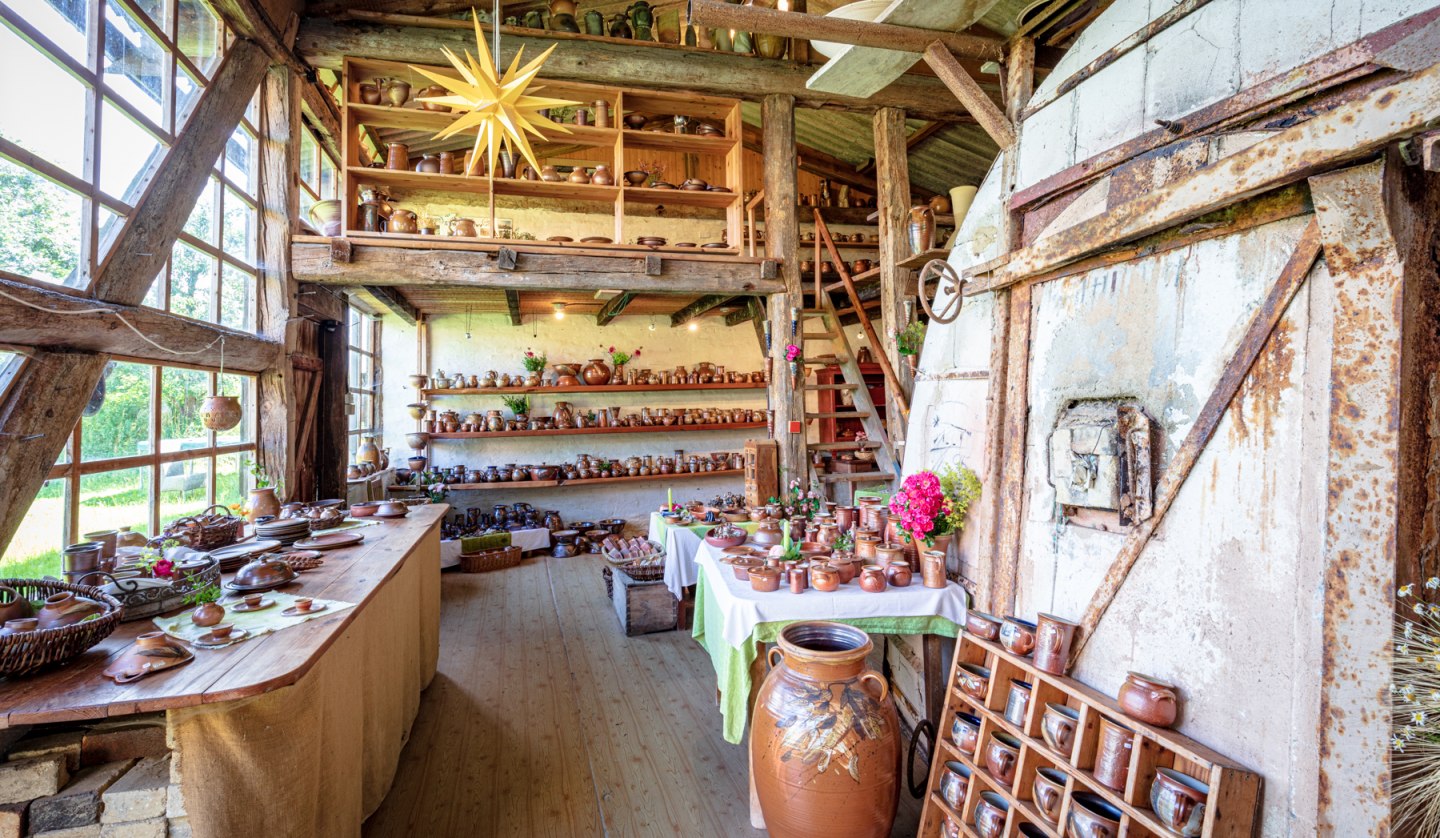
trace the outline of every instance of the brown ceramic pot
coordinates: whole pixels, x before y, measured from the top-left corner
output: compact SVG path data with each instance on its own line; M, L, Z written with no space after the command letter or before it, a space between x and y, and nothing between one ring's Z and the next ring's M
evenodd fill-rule
M874 563L882 566L887 566L892 562L900 562L905 561L905 550L902 544L894 542L882 542L876 546Z
M1007 616L1000 629L1000 642L1005 649L1016 655L1027 656L1033 651L1035 644L1035 624L1013 616Z
M1033 655L1033 662L1038 669L1051 674L1064 675L1069 667L1069 660L1072 643L1079 625L1050 614L1040 613L1036 622L1036 644Z
M386 169L392 170L405 171L409 170L409 154L407 145L399 142L389 142L387 148Z
M862 531L856 534L854 541L854 553L857 558L863 561L872 562L877 559L877 549L881 542L879 536L872 533Z
M853 506L838 506L835 511L835 515L836 523L842 533L849 533L856 523L858 516L858 508Z
M1008 816L1009 804L1002 796L994 792L981 792L981 798L976 807L974 817L975 829L982 838L999 838L1003 834Z
M898 721L885 678L867 667L864 659L874 646L865 632L847 625L824 622L798 622L783 628L770 660L778 650L784 660L770 671L756 697L750 740L752 777L769 834L778 838L808 838L816 834L816 824L824 824L826 838L883 838L890 834L898 801L900 748Z
M1122 814L1120 810L1106 801L1098 795L1086 792L1073 795L1069 813L1069 821L1066 832L1067 838L1116 838L1119 834L1119 824Z
M432 85L421 89L416 98L443 97L449 95L449 91L445 87L438 85ZM428 111L442 112L447 113L451 112L451 107L447 105L431 102L421 102L421 108Z
M903 562L893 562L886 566L885 571L887 582L893 587L908 587L911 583L914 574L909 563Z
M1066 705L1055 703L1047 703L1045 712L1042 718L1041 729L1042 738L1050 748L1068 759L1072 755L1078 724L1078 711Z
M987 613L971 610L966 613L966 631L980 639L992 641L997 640L1000 632L1001 624L999 619Z
M759 592L777 592L780 584L781 571L776 567L753 567L749 572L749 580L752 590Z
M205 627L214 626L222 621L226 613L224 607L214 602L200 604L191 612L191 622L198 626Z
M75 624L93 615L104 614L105 606L98 602L66 591L52 595L47 599L37 615L39 629L61 628Z
M1124 791L1130 768L1130 760L1133 748L1134 733L1130 729L1102 717L1100 721L1099 740L1094 769L1095 779L1107 787L1117 791Z
M611 383L611 368L601 359L591 359L582 370L581 374L585 384L592 386L601 386Z
M812 563L809 570L809 583L815 590L828 593L837 590L840 585L840 575L838 569L827 563L822 564Z
M959 811L963 808L965 796L968 787L971 770L965 765L958 761L946 761L944 765L940 788L941 796L952 809Z
M1176 691L1173 686L1163 681L1131 671L1119 690L1117 701L1127 716L1157 727L1167 728L1174 724L1178 713Z
M981 721L978 717L968 713L956 712L952 721L950 734L953 743L961 753L973 756L977 747Z
M1194 778L1169 768L1158 768L1149 796L1151 807L1156 817L1164 826L1183 838L1196 838L1202 834L1209 789L1208 785Z
M881 565L864 565L861 571L859 584L861 589L869 593L877 593L885 591L887 584L885 570Z
M1036 808L1044 819L1052 824L1058 823L1067 779L1066 775L1057 769L1049 767L1039 767L1032 783L1032 799Z
M1019 740L1007 733L1000 731L993 731L986 743L984 755L986 769L1001 785L1008 789L1013 785L1018 764L1020 744Z
M0 585L0 626L11 620L25 619L31 617L33 613L33 609L29 601L11 588Z
M985 700L991 674L991 669L977 664L968 664L961 664L956 674L956 681L963 693L983 703Z
M856 578L860 573L864 565L857 557L852 557L840 554L830 556L829 563L838 571L841 585L847 584Z
M913 563L918 560L918 542L914 539L907 539L901 531L898 524L898 519L887 519L884 535L887 543L901 549L903 556L902 560Z

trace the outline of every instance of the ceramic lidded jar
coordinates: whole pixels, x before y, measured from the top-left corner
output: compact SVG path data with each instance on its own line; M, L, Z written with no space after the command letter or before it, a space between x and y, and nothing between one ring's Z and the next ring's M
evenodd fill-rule
M898 800L900 746L898 720L885 678L866 666L865 658L874 646L863 630L831 622L798 622L783 628L770 660L781 657L762 684L756 698L750 740L752 774L760 807L771 835L780 838L807 838L816 834L816 825L824 823L826 838L881 838L890 834Z
M1169 727L1174 724L1178 714L1176 689L1171 685L1159 679L1133 672L1129 672L1118 693L1117 700L1122 710L1131 718L1162 728Z
M859 584L861 589L869 593L877 593L885 591L887 584L885 568L879 565L872 564L862 567Z

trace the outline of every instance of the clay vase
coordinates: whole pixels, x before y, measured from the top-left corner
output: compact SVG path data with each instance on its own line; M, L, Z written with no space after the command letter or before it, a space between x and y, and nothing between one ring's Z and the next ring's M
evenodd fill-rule
M825 838L882 838L890 834L898 802L900 746L898 719L885 677L867 667L865 659L874 646L866 633L853 627L829 622L796 622L783 629L769 657L773 663L778 650L783 660L771 670L756 695L750 741L752 778L769 833L777 838L809 838L823 822Z
M547 182L559 182L565 179L558 171L554 165L546 164L540 171L539 175L541 180Z
M39 630L58 628L74 625L92 615L105 613L105 606L98 602L66 591L49 596L37 614Z
M409 160L408 145L398 142L387 143L386 169L391 170L405 171L409 169Z
M501 170L499 174L504 178L511 179L515 178L517 165L518 160L514 154L506 151L502 151L498 153L498 160Z
M605 32L604 19L602 14L598 11L592 9L584 14L585 34L593 36L603 36Z
M1163 825L1183 838L1196 838L1202 834L1209 789L1208 785L1194 778L1169 768L1158 768L1149 796L1153 812Z
M408 101L410 94L411 86L408 82L396 79L389 82L384 89L384 93L386 98L391 105L395 107L401 107Z
M359 86L359 95L361 103L367 105L376 105L380 103L381 99L381 93L380 88L375 82L362 82Z
M575 166L572 170L568 178L569 182L579 184L587 184L591 182L591 178L586 168L582 166Z
M423 155L421 160L415 165L415 171L421 173L439 174L441 171L440 161L438 156L428 153Z
M928 204L910 208L910 218L907 227L912 256L932 249L936 223L934 210Z
M191 620L196 626L208 627L218 624L223 620L226 613L224 607L214 602L200 604L191 613Z
M1131 671L1119 690L1117 701L1126 715L1134 719L1162 728L1167 728L1173 725L1178 715L1177 700L1175 688L1166 682Z
M30 602L13 589L5 586L0 586L0 626L11 620L30 618L34 612Z
M614 185L614 177L606 164L598 164L589 182L595 185L608 186Z
M1033 662L1038 669L1051 674L1064 675L1068 668L1071 647L1078 624L1060 618L1050 614L1040 613L1036 622L1036 644L1033 656Z
M608 100L595 100L593 108L594 121L596 126L602 128L610 128L610 110Z
M279 517L281 506L273 487L255 488L249 492L248 518L252 523L258 518L266 516Z
M585 384L591 386L601 386L611 383L611 370L608 364L602 359L596 359L590 359L586 366L582 369L581 374Z

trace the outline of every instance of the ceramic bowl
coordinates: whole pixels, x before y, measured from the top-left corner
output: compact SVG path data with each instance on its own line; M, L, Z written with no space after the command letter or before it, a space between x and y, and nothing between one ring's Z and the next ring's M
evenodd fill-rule
M366 501L352 504L349 510L349 517L362 518L373 516L379 507L380 503L372 501Z
M649 178L648 172L636 170L637 171L628 171L623 174L628 184L634 187L642 187Z

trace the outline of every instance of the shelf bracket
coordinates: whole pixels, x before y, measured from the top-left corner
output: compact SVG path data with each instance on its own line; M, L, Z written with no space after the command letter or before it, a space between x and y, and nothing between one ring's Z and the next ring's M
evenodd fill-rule
M332 263L348 263L352 261L352 248L351 243L348 239L341 237L335 237L330 239L330 255Z
M645 256L645 275L650 276L657 276L661 275L663 267L663 259L658 255L651 254Z
M497 254L498 266L501 270L510 271L516 270L518 259L516 251L507 246L501 246Z
M776 280L779 276L779 270L780 264L778 260L766 259L761 263L760 272L762 280Z

